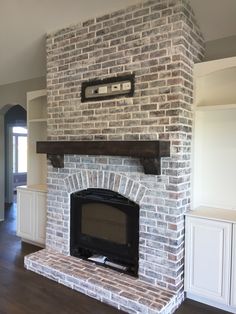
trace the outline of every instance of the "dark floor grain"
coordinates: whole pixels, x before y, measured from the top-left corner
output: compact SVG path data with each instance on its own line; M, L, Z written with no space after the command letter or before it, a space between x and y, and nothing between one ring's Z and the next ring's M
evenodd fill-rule
M20 239L15 235L16 225L15 217L16 211L16 206L11 206L6 209L6 218L5 222L0 222L0 314L78 314L117 314L122 312L63 286L36 274L24 269L23 264L24 256L39 249L29 244L21 243ZM213 309L194 302L186 301L175 314L223 314L224 312Z
M213 307L208 306L201 303L200 303L187 299L175 313L176 314L229 314L229 312L227 312L217 309Z

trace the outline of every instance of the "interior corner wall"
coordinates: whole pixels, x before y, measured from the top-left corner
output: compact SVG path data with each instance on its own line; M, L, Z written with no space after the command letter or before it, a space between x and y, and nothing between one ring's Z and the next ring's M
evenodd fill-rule
M232 57L236 56L236 36L229 36L231 37L222 38L215 40L206 42L206 50L205 61L215 60L225 58Z
M0 154L0 221L3 220L4 220L4 195L5 177L4 154L4 149L0 151L3 151L3 153ZM4 148L4 115L0 115L0 147Z
M38 90L46 88L46 78L44 77L38 77L40 78L35 78L27 80L17 82L0 86L0 109L7 104L19 104L26 108L26 93L30 91Z

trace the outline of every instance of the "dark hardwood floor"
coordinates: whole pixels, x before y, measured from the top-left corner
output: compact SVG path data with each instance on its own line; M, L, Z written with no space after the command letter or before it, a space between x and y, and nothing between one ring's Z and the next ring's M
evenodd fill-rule
M229 314L229 312L224 311L217 309L213 307L207 306L203 304L187 299L175 313L176 314Z
M21 243L20 239L15 235L16 225L15 216L16 210L16 206L6 207L6 218L5 222L0 222L0 314L55 314L117 314L122 312L63 286L36 274L25 270L23 264L24 256L39 249L29 244ZM187 300L183 304L177 311L176 314L214 314L212 313L222 314L226 312L216 310L216 309L204 306L198 303Z
M39 249L38 247L23 243L20 240L15 234L16 227L15 216L16 206L6 209L6 221L0 224L0 313L3 314L55 314L53 313L62 314L117 314L121 312L113 308L63 286L27 270L24 269L23 262L24 256Z

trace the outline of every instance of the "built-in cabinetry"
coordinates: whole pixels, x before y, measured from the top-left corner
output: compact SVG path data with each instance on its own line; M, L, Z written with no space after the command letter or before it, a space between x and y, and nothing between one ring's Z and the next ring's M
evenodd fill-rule
M185 262L185 289L187 297L231 311L236 314L236 197L235 188L236 166L235 160L236 150L236 57L200 63L194 66L194 84L195 88L194 103L194 128L193 147L192 210L186 215L186 239Z
M46 213L46 194L45 186L36 185L31 187L23 186L18 187L17 192L17 235L21 237L23 241L27 241L38 244L44 246L45 242Z
M193 208L203 206L218 207L228 209L236 209L235 181L236 173L235 155L236 153L236 64L236 57L219 60L200 63L195 65L194 70L195 93L194 110L194 136L193 140L194 144L193 149Z
M236 224L234 224L233 227L233 242L232 249L233 247L232 258L232 272L231 289L231 303L236 309Z
M236 314L236 292L235 288L236 246L236 239L235 235L236 225L236 211L202 207L190 212L186 216L186 244L185 267L185 290L187 293L187 297L212 305L225 309Z
M47 103L46 90L39 90L27 93L27 115L28 137L27 171L27 186L19 187L17 189L17 235L21 237L23 241L29 241L43 246L45 242L46 214L46 200L47 190L46 185L47 163L46 154L36 154L36 142L46 140L47 136Z
M45 154L36 154L36 142L46 140L47 136L47 105L46 90L40 90L27 93L27 114L28 136L28 150L27 181L27 185L38 185L46 184L46 170L47 160Z

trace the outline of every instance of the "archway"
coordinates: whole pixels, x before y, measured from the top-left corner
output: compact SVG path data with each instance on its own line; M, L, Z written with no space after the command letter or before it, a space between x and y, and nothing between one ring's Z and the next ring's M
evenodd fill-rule
M11 181L10 176L10 171L13 167L12 162L12 156L9 149L10 130L14 126L18 125L19 126L26 126L26 111L23 106L7 104L0 109L0 148L1 146L0 155L0 221L4 219L4 214L5 202L11 202L12 198L8 192L9 188L9 182Z

